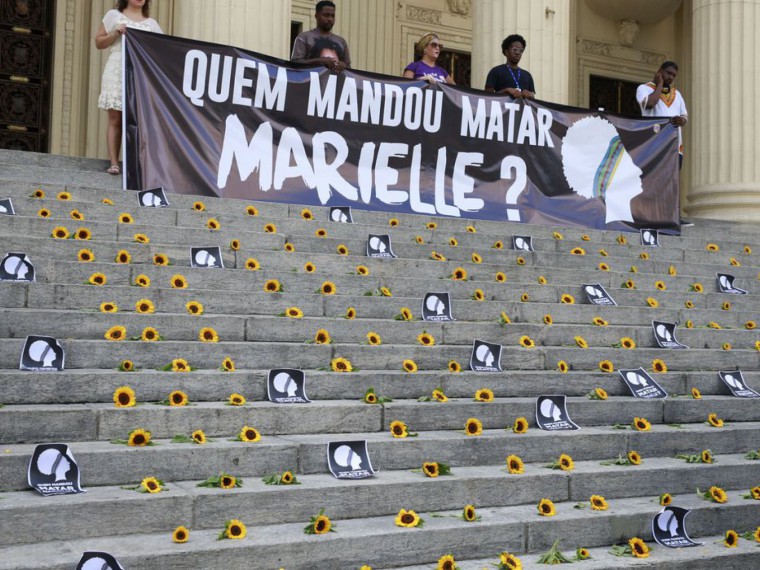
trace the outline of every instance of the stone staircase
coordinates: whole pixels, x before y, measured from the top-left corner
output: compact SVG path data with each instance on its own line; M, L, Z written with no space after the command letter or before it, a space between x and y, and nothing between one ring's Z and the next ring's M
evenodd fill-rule
M27 252L36 267L37 283L0 283L0 546L0 569L73 569L85 550L112 552L126 569L305 568L434 568L442 555L453 554L460 569L494 568L500 552L510 551L529 569L557 539L566 555L586 546L592 555L582 568L760 568L759 543L742 538L735 549L722 545L724 531L754 532L760 524L760 502L743 498L760 480L760 463L744 456L760 449L760 401L729 396L716 371L740 368L750 386L760 388L760 335L745 324L760 321L760 228L705 220L678 237L661 236L662 248L640 248L637 235L596 231L355 211L356 225L330 223L325 208L309 208L315 219L303 220L302 206L170 195L170 208L139 208L135 194L117 189L99 161L0 151L0 198L11 197L18 216L0 216L0 253ZM68 443L80 467L85 494L43 497L28 489L25 472L35 445L47 442ZM651 525L662 492L673 495L673 504L690 509L688 531L703 547L673 550L653 545ZM327 442L366 439L377 476L361 481L337 481L326 468ZM55 336L66 349L66 371L39 374L16 370L26 335ZM601 372L599 362L608 359L616 368L651 368L658 357L666 363L668 372L652 375L671 396L664 400L635 400L617 374ZM266 373L280 366L306 370L309 405L267 402ZM567 394L569 411L580 432L545 432L535 426L536 396ZM502 344L502 373L478 373L467 370L473 339ZM428 291L450 292L455 323L421 322L421 300ZM681 323L677 337L689 350L657 349L651 326L652 319ZM190 246L221 246L226 269L190 268ZM397 259L369 259L363 254L368 234L391 234ZM654 548L646 560L612 556L610 546L640 536ZM580 284L601 282L618 302L617 308L587 305ZM733 273L748 296L721 295L714 281L716 272ZM196 486L223 471L244 480L242 487L229 490ZM150 431L156 445L140 448L114 444L138 427ZM338 532L307 536L304 528L323 508ZM244 540L216 540L228 519L243 520L249 532ZM400 528L393 523L401 508L415 510L426 521L422 528ZM51 238L55 226L90 229L91 241ZM127 490L151 475L166 482L166 490L154 495ZM113 392L125 384L135 390L137 407L115 408ZM452 475L429 478L417 471L427 460L450 464ZM510 251L512 233L533 235L535 253ZM265 485L261 478L290 469L301 485ZM640 466L602 465L633 449L644 458ZM696 495L714 485L727 490L728 502L719 505ZM187 393L191 403L183 408L159 405L174 389ZM418 437L393 439L388 427L393 420L404 421ZM674 456L713 451L715 464L690 464ZM203 445L170 442L199 428L211 441ZM255 427L263 437L256 443L232 441L244 426ZM610 509L573 508L594 494L605 496ZM514 453L525 462L525 474L508 474L505 459ZM539 517L536 506L543 497L555 502L557 516ZM329 363L341 356L358 369L350 373L331 372ZM548 468L564 452L576 462L572 472ZM372 406L362 401L369 386L392 402ZM179 357L195 368L187 374L161 370ZM483 434L470 437L463 432L469 417L482 421ZM191 530L188 543L172 543L172 531L182 524ZM118 325L126 327L125 341L106 341L105 332ZM626 429L636 416L652 422L651 432ZM468 503L477 506L478 522L464 522L460 514ZM135 340L147 326L157 329L163 341ZM438 387L450 398L448 402L419 401ZM199 342L202 327L213 327L220 342ZM528 433L514 434L511 427L518 416L529 420ZM494 391L493 402L473 401L481 387ZM312 343L319 328L329 331L332 344ZM136 301L151 300L154 313L137 314ZM203 315L189 315L185 305L193 300L203 304ZM226 405L232 392L246 396L244 407ZM411 375L402 370L403 359L413 359L420 369ZM304 312L302 320L280 316L294 305ZM94 272L108 277L104 287L87 284ZM271 294L263 286L276 278L285 291ZM706 423L711 412L726 420L722 429ZM402 307L411 308L414 321L395 320ZM449 278L458 266L468 271L466 282ZM587 397L597 387L608 391L607 401ZM624 336L636 341L633 351L616 346ZM427 331L436 345L422 347L417 337ZM170 287L175 275L186 278L187 289ZM131 263L115 263L119 250L129 251ZM77 261L83 247L92 251L93 262ZM320 294L325 280L335 284L335 295ZM167 255L171 266L154 265L155 254ZM150 287L134 286L138 274L150 278ZM367 344L368 332L381 336L382 345ZM133 373L117 369L125 359L135 364ZM118 313L100 312L105 302L117 304ZM220 370L227 357L234 361L234 373ZM250 257L260 263L257 272L245 268ZM459 374L448 371L451 359L462 365ZM148 244L134 242L138 232L151 238ZM211 217L220 223L217 232L206 228ZM576 335L588 341L587 350L575 345ZM345 319L348 307L356 309L356 319ZM519 345L527 334L536 348ZM124 212L135 222L118 223ZM620 286L632 278L635 289ZM40 188L45 198L29 197ZM575 304L560 302L569 293Z

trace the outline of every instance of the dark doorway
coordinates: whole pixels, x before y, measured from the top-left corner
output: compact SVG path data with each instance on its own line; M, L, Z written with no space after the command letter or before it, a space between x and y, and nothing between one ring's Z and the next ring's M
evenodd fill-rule
M0 148L39 152L48 152L52 63L53 0L0 0Z
M471 87L471 55L467 53L453 51L444 49L441 52L436 64L445 69L451 76L457 85Z
M593 75L591 75L589 89L589 108L595 110L601 108L608 112L627 115L640 116L641 112L635 96L638 83L622 80Z

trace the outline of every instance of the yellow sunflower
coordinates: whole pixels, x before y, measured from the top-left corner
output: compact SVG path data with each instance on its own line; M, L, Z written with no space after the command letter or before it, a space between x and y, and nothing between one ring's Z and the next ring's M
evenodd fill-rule
M455 237L451 237L449 240L449 245L453 247L457 247L458 246L458 242L456 238Z
M398 514L395 520L395 524L400 527L411 528L419 526L421 524L422 520L416 512L412 510L401 509Z
M113 313L118 312L118 307L115 303L111 302L103 302L100 306L100 311L104 313Z
M629 279L625 281L623 285L623 288L631 289L635 289L636 288L634 280L630 279Z
M594 394L597 399L602 400L608 400L608 396L607 391L600 387L598 387L594 389Z
M272 223L269 223L264 226L264 231L265 233L276 234L277 230L276 225Z
M399 220L395 218L390 218L392 219L389 219L388 223L390 227L397 227L399 224Z
M51 234L53 238L58 239L68 239L70 234L67 228L60 226L54 227Z
M415 240L417 244L424 244L425 242L423 237L418 235L419 236L415 236Z
M719 503L723 503L727 502L728 498L726 492L722 488L715 486L711 486L708 492L712 501Z
M545 316L544 314L543 320L544 324L548 325L552 325L553 323L553 319L551 315L550 314L546 314Z
M290 242L286 242L283 247L284 251L289 252L294 252L295 250L295 245Z
M172 360L171 369L174 372L190 372L191 368L187 361L181 358Z
M485 388L476 391L474 396L474 400L480 402L492 402L494 399L494 394L492 390Z
M602 257L607 257L609 255L608 252L607 253L605 249L601 249L600 248L599 253Z
M555 516L556 512L554 504L550 499L542 498L539 503L537 507L539 515L544 516Z
M38 216L42 218L48 218L52 215L50 210L46 208L43 208L38 211Z
M559 240L563 240L564 238L562 234L560 232L554 231L553 234L552 233L554 239Z
M704 292L704 288L702 284L697 282L693 283L690 287L691 290L698 293L702 293Z
M216 231L220 229L221 226L219 221L215 218L211 218L207 220L206 225L207 228L212 231Z
M625 337L621 338L620 343L621 347L625 349L634 349L636 348L636 344L634 340L632 338L628 337Z
M334 358L331 362L331 369L335 372L351 372L353 369L351 362L347 359L340 357Z
M435 401L439 402L444 403L448 401L448 397L445 394L442 389L438 388L437 388L432 391L432 397Z
M248 270L252 271L256 271L260 269L260 265L258 261L254 258L248 258L245 263L245 268Z
M172 538L173 542L179 544L186 543L189 539L189 535L190 535L189 531L186 527L182 526L177 526L179 527L175 528L172 534Z
M435 251L431 251L431 259L433 259L437 261L446 261L446 257L443 255Z
M482 263L482 257L477 253L472 253L471 257L471 261L476 264L478 264Z
M525 335L524 335L520 337L519 342L520 346L524 347L525 348L533 348L535 347L535 343L529 336Z
M616 238L617 243L624 245L628 243L626 236L620 235Z
M475 418L468 418L467 422L466 420L464 431L466 436L478 436L482 435L483 429L481 421Z
M404 321L411 321L413 318L413 314L411 310L407 307L401 307L400 309L400 313L399 313L401 317Z
M640 454L637 452L632 450L627 453L627 458L629 462L633 465L640 465L642 461Z
M629 539L629 544L633 557L640 558L645 558L649 556L649 548L644 541L637 537Z
M244 426L239 433L239 437L241 441L246 442L257 442L261 440L261 435L257 429L248 426Z
M514 422L512 428L513 433L518 434L523 434L527 432L529 428L528 420L524 417L518 417Z
M643 252L639 254L639 258L643 260L649 260L650 257L648 253L647 252Z
M467 278L467 273L466 269L460 267L456 267L458 268L455 268L451 275L451 279L454 280L466 280Z
M646 301L649 307L654 308L658 308L659 304L657 300L651 297L647 297Z
M645 432L651 430L651 424L646 418L640 417L635 417L633 421L633 428L637 431Z
M733 548L737 547L739 537L738 533L734 530L729 530L725 532L725 537L723 541L724 546L728 548Z
M380 290L381 295L387 297L391 297L393 296L391 290L387 287L381 287Z
M521 294L520 300L523 302L528 302L529 300L529 294L526 292L525 292Z
M424 346L431 346L435 345L435 338L429 333L424 332L417 336L417 342Z
M146 244L150 243L150 239L147 235L140 233L136 233L138 234L134 234L133 238L135 242L139 243Z
M170 393L167 399L168 401L168 405L172 407L182 407L186 406L189 402L189 398L187 394L180 390L175 390Z
M239 239L232 239L230 242L229 246L232 251L239 251L241 247L241 243Z
M192 205L192 209L193 209L197 211L205 211L206 207L204 203L200 201L195 201Z
M342 244L337 246L336 250L339 255L344 256L348 256L349 252L348 248L344 245L343 246Z
M691 387L691 395L693 399L700 399L702 398L701 393L699 389L695 387Z
M126 337L126 327L119 325L117 325L112 327L107 330L104 336L106 340L113 341L123 341Z
M153 261L156 266L165 266L169 265L169 260L167 255L160 253L158 253L153 256Z
M356 316L356 309L353 307L348 307L346 311L345 318L349 320L353 320Z
M31 197L39 199L45 198L45 192L42 190L38 188L31 196Z
M323 534L329 533L332 527L332 523L330 519L325 515L321 514L316 516L313 523L309 526L313 529L313 533L318 535Z
M545 285L548 283L547 279L543 276L539 276L537 280L538 284L541 285Z
M114 202L110 199L107 198L103 198L102 201L103 204L110 205L114 205Z
M327 231L323 228L318 228L315 232L315 236L319 238L326 238L328 234Z
M155 312L155 307L151 300L145 299L139 299L135 304L135 311L140 314L150 314Z
M128 386L121 386L114 391L113 398L114 404L116 408L134 407L136 404L136 399L134 390Z
M586 253L584 249L580 247L576 247L572 249L570 253L573 255L585 255L585 253Z
M128 213L121 213L118 218L118 222L122 224L130 224L134 223L134 220L132 216Z
M129 264L131 261L131 256L128 251L124 250L119 250L117 253L114 261L118 264Z
M573 296L569 294L566 293L561 295L561 302L564 304L574 304L575 300Z
M224 530L222 534L224 538L231 539L242 539L246 537L247 531L245 524L241 521L234 519L227 522Z
M674 265L670 265L668 269L668 274L671 276L677 276L677 269Z
M436 462L424 462L422 468L422 472L428 477L432 478L436 478L439 476L440 472L439 464Z
M603 496L599 495L592 495L590 498L591 509L597 511L603 511L608 509L608 504L606 500Z
M713 463L714 459L710 451L711 450L703 450L700 455L700 458L702 463L711 464Z
M330 281L325 281L320 288L320 292L324 295L334 295L336 292L336 288L335 284Z
M315 334L314 339L314 344L330 344L332 341L329 332L325 329L318 329Z
M660 359L654 359L652 362L652 368L653 372L658 373L666 373L668 370L666 363Z
M557 462L559 468L564 471L572 471L574 468L574 462L569 454L561 454Z
M265 292L273 293L282 291L281 286L279 281L275 279L271 279L266 281L263 288Z
M219 487L226 490L235 488L237 485L237 480L234 476L226 474L222 474L219 478Z
M711 426L716 427L723 427L725 422L714 413L710 413L708 416L708 422Z
M607 326L608 322L602 318L597 316L592 319L592 323L596 326Z
M516 264L521 266L525 265L526 261L522 256L518 256L516 259Z
M232 393L228 399L228 404L231 406L242 406L246 404L246 399L243 395L236 393Z
M463 509L463 519L467 522L473 522L479 518L476 513L476 509L474 505L468 504ZM451 558L453 562L453 557L451 557Z
M449 372L453 373L457 373L461 372L461 366L458 362L454 360L450 360L448 364L448 368Z
M452 554L447 554L438 559L437 570L456 570L458 567Z
M147 342L152 342L160 340L160 336L158 331L152 327L145 327L141 334L140 340Z
M191 301L186 303L185 307L188 313L192 315L202 315L204 311L204 307L200 302L196 301Z
M378 345L382 344L382 340L380 336L376 333L372 331L369 331L366 336L368 344L373 345Z
M434 230L437 229L437 223L435 222L428 222L426 225L426 229L430 230Z
M708 251L715 252L719 251L719 249L720 249L718 245L713 243L708 243L705 249Z
M415 373L418 371L418 367L414 360L410 359L404 359L402 363L402 368L405 372L410 373Z
M609 265L603 262L600 262L598 265L598 269L601 271L609 271L610 269Z
M360 265L356 267L356 274L362 276L366 276L370 274L370 271L368 267L361 265Z
M307 220L313 220L314 216L312 212L308 208L304 208L301 212L300 214L302 219Z
M569 366L564 360L560 360L557 365L557 369L562 373L564 373L568 372L569 368Z
M233 372L236 370L234 362L230 357L225 357L222 362L222 366L221 367L223 371L228 372Z
M151 441L151 432L145 430L138 428L129 433L127 441L127 446L140 447L149 445Z
M603 372L614 372L614 366L612 362L608 360L603 360L599 362L599 369Z
M581 237L581 240L584 241L590 241L591 239L589 235L585 234L584 233Z
M503 242L500 240L496 240L492 246L493 249L503 249Z
M523 462L519 456L515 455L509 455L506 459L506 463L509 474L520 474L524 473L524 466Z
M476 233L477 231L475 227L471 225L467 225L466 228L467 233Z
M151 281L150 278L143 274L140 274L135 277L134 284L138 286L146 288L150 286Z
M209 327L204 327L198 332L198 337L199 341L204 342L212 342L214 343L219 341L219 337L217 333L213 328Z
M406 438L409 434L407 425L403 421L395 420L391 421L389 427L391 435L395 438Z
M684 307L688 309L690 309L694 308L694 303L690 300L688 300L684 302Z
M583 337L579 336L574 336L574 340L577 346L583 349L587 349L588 348L588 344Z
M161 485L159 480L154 477L145 477L141 482L141 487L145 492L153 494L158 493L162 490Z

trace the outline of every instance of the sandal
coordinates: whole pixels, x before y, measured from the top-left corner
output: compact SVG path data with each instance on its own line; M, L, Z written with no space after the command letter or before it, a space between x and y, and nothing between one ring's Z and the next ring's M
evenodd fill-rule
M107 169L107 173L113 175L119 175L120 173L120 169L119 165L112 165Z

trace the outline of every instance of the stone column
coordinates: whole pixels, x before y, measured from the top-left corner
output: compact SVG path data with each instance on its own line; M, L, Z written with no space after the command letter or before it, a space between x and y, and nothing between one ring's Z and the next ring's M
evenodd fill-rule
M570 32L571 3L566 0L546 0L542 2L519 0L477 0L473 5L472 87L483 89L488 71L496 65L505 63L505 58L501 52L501 43L506 36L515 33L522 35L526 39L527 47L520 64L534 76L538 99L564 104L569 102L569 83L571 51Z
M757 61L760 46L755 25L760 19L760 0L733 0L729 2L715 2L711 0L693 0L693 47L691 100L686 102L690 118L687 128L692 130L692 155L684 157L691 165L693 177L686 210L690 216L739 221L760 221L760 164L758 160L756 139L760 130L760 115L757 111L757 102L760 97L760 74Z
M395 65L396 61L395 54L398 50L394 25L396 8L393 0L343 0L337 2L335 33L344 37L348 41L353 68L394 75L400 75L402 70ZM314 27L313 17L310 27Z
M183 0L174 4L173 35L239 47L284 59L289 59L289 48L291 0L217 0L213 2L206 0Z

